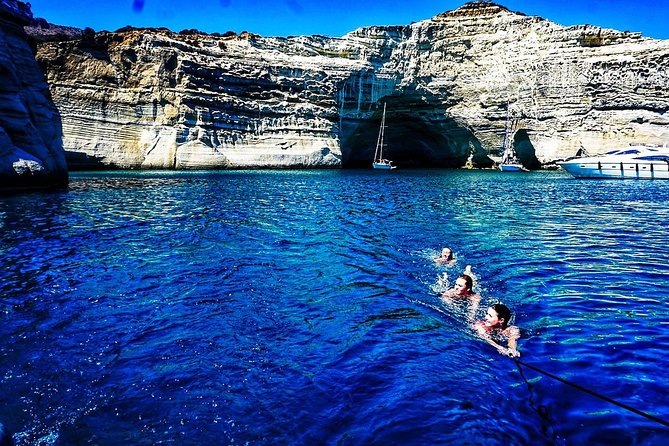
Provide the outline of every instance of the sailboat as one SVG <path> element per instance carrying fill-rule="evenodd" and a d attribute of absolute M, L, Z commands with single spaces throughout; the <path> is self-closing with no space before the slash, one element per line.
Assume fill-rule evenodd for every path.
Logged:
<path fill-rule="evenodd" d="M 388 170 L 395 169 L 397 166 L 392 165 L 392 161 L 383 158 L 384 139 L 385 133 L 385 128 L 386 102 L 384 105 L 383 114 L 376 145 L 374 158 L 373 163 L 373 168 L 376 169 Z"/>
<path fill-rule="evenodd" d="M 515 133 L 516 125 L 516 121 L 511 122 L 509 118 L 508 109 L 507 110 L 507 119 L 505 127 L 505 133 L 503 143 L 503 151 L 500 163 L 499 164 L 499 169 L 504 172 L 515 172 L 528 170 L 523 167 L 523 166 L 518 157 L 513 146 L 513 134 Z"/>
<path fill-rule="evenodd" d="M 526 170 L 522 164 L 517 158 L 515 152 L 512 148 L 510 149 L 506 149 L 502 156 L 502 159 L 499 165 L 499 169 L 503 172 L 515 172 L 522 171 Z"/>

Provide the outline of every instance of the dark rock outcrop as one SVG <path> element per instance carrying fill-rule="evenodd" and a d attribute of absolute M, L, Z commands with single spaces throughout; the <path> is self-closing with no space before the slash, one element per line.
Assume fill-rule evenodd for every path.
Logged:
<path fill-rule="evenodd" d="M 387 154 L 398 166 L 487 166 L 502 144 L 508 117 L 514 119 L 514 139 L 520 159 L 531 168 L 573 155 L 582 145 L 592 153 L 635 142 L 659 144 L 669 141 L 669 101 L 668 78 L 669 42 L 587 25 L 566 27 L 539 18 L 516 13 L 490 2 L 474 2 L 424 21 L 405 26 L 375 26 L 358 29 L 340 38 L 317 36 L 265 38 L 250 33 L 205 35 L 194 30 L 177 34 L 165 29 L 126 29 L 115 32 L 83 33 L 80 38 L 39 43 L 37 55 L 63 120 L 64 145 L 72 166 L 135 168 L 264 168 L 370 166 L 383 102 L 387 102 Z"/>
<path fill-rule="evenodd" d="M 47 84 L 30 48 L 23 26 L 32 18 L 27 4 L 13 0 L 1 0 L 0 5 L 0 192 L 60 186 L 67 185 L 67 168 L 62 143 L 61 124 L 58 112 L 52 101 Z"/>

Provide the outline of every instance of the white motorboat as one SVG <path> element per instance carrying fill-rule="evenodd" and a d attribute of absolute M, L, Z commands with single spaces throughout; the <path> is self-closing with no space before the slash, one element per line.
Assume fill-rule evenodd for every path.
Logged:
<path fill-rule="evenodd" d="M 611 151 L 601 155 L 573 158 L 557 164 L 576 178 L 607 178 L 630 179 L 669 179 L 669 148 L 644 145 L 631 145 L 630 147 Z"/>
<path fill-rule="evenodd" d="M 383 115 L 376 145 L 374 159 L 372 164 L 374 169 L 389 170 L 397 168 L 395 167 L 390 160 L 383 158 L 384 141 L 385 131 L 386 125 L 385 127 L 386 104 L 384 103 Z"/>

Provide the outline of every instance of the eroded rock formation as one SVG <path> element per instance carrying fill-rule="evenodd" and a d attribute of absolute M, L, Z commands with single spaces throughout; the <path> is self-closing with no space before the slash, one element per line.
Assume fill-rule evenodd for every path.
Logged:
<path fill-rule="evenodd" d="M 39 43 L 37 55 L 62 118 L 64 142 L 72 166 L 138 168 L 256 168 L 370 166 L 383 101 L 387 103 L 387 154 L 399 166 L 461 166 L 469 161 L 481 167 L 492 164 L 489 157 L 501 147 L 508 116 L 514 120 L 514 140 L 522 162 L 531 167 L 571 156 L 582 146 L 593 153 L 634 142 L 669 143 L 668 41 L 653 40 L 636 33 L 614 31 L 588 25 L 568 27 L 518 13 L 488 2 L 474 2 L 424 21 L 405 26 L 364 27 L 339 38 L 316 36 L 265 38 L 251 34 L 207 35 L 193 31 L 176 33 L 163 29 L 128 29 L 115 32 L 83 33 L 80 39 Z"/>
<path fill-rule="evenodd" d="M 0 5 L 0 191 L 61 186 L 67 184 L 67 167 L 61 140 L 61 127 L 58 112 L 52 101 L 43 75 L 35 60 L 23 28 L 30 20 L 31 14 L 27 4 L 13 0 L 1 0 Z"/>

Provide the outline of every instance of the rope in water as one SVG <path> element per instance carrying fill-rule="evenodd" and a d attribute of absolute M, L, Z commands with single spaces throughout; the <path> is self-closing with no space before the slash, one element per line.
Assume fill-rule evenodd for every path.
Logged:
<path fill-rule="evenodd" d="M 558 381 L 562 383 L 573 387 L 585 393 L 620 407 L 631 412 L 646 418 L 669 428 L 669 421 L 663 419 L 647 413 L 638 409 L 586 388 L 582 386 L 545 371 L 535 366 L 526 363 L 516 358 L 509 358 L 513 359 L 522 375 L 520 368 L 521 365 L 538 373 Z M 446 312 L 435 306 L 425 305 L 444 314 Z M 419 303 L 426 305 L 420 302 Z"/>
<path fill-rule="evenodd" d="M 517 361 L 515 364 L 520 375 L 523 380 L 526 384 L 528 388 L 529 394 L 529 403 L 531 408 L 536 411 L 539 416 L 548 423 L 551 429 L 553 442 L 554 446 L 558 445 L 558 441 L 559 437 L 556 430 L 553 422 L 549 413 L 548 407 L 544 405 L 540 404 L 535 404 L 534 400 L 533 391 L 533 386 L 527 379 L 520 364 Z M 542 430 L 544 434 L 548 434 L 547 427 L 542 426 Z"/>
<path fill-rule="evenodd" d="M 636 414 L 663 425 L 669 427 L 669 421 L 665 420 L 642 411 L 601 394 L 595 392 L 580 385 L 559 377 L 522 361 L 514 358 L 517 365 L 521 365 L 543 375 L 556 380 L 562 383 L 573 387 L 581 391 L 620 407 Z"/>

